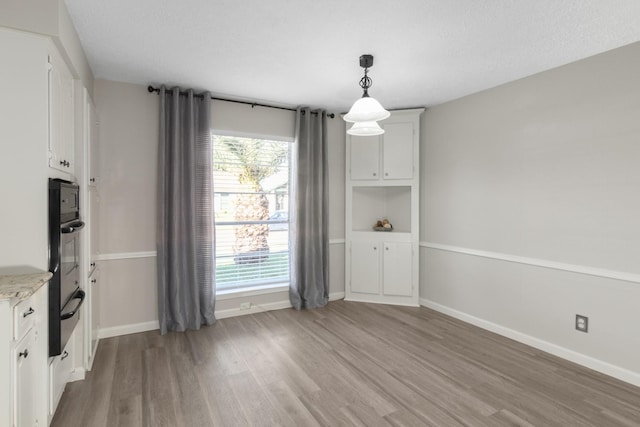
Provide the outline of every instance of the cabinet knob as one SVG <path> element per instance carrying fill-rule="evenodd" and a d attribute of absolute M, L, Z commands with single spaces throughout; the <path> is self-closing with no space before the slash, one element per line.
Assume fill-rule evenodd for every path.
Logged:
<path fill-rule="evenodd" d="M 96 279 L 92 279 L 91 282 L 92 283 L 94 284 L 98 281 Z"/>
<path fill-rule="evenodd" d="M 389 249 L 389 247 L 385 247 L 385 250 L 388 251 Z"/>
<path fill-rule="evenodd" d="M 373 249 L 376 250 L 377 250 L 377 246 L 374 246 Z"/>
<path fill-rule="evenodd" d="M 385 176 L 388 176 L 389 175 L 388 172 L 385 172 Z"/>
<path fill-rule="evenodd" d="M 23 314 L 23 318 L 24 318 L 34 313 L 35 311 L 32 307 L 28 307 L 30 308 L 25 312 Z"/>
<path fill-rule="evenodd" d="M 95 267 L 97 265 L 95 264 L 97 263 L 94 262 L 90 263 L 91 268 L 92 267 Z"/>
<path fill-rule="evenodd" d="M 63 166 L 65 166 L 65 161 L 60 161 L 59 164 Z"/>
<path fill-rule="evenodd" d="M 374 177 L 377 176 L 377 173 L 374 172 L 373 175 Z"/>
<path fill-rule="evenodd" d="M 65 350 L 61 357 L 61 361 L 62 360 L 66 359 L 69 355 L 70 354 L 66 351 Z"/>
<path fill-rule="evenodd" d="M 20 359 L 20 357 L 24 357 L 26 359 L 28 357 L 29 353 L 28 349 L 25 349 L 24 352 L 20 352 L 18 356 Z"/>

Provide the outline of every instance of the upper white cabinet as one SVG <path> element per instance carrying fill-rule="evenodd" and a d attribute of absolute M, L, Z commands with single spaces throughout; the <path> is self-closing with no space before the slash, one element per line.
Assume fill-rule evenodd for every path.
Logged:
<path fill-rule="evenodd" d="M 360 136 L 351 138 L 350 151 L 351 164 L 350 165 L 350 176 L 352 180 L 378 180 L 380 177 L 379 167 L 380 159 L 380 136 Z"/>
<path fill-rule="evenodd" d="M 74 138 L 74 79 L 66 64 L 53 47 L 49 56 L 49 167 L 74 175 L 75 163 Z"/>
<path fill-rule="evenodd" d="M 381 127 L 385 130 L 385 134 L 378 136 L 346 136 L 350 140 L 349 149 L 349 166 L 348 176 L 354 181 L 412 180 L 417 169 L 418 155 L 418 136 L 417 129 L 418 123 L 410 115 L 402 114 L 393 114 L 390 118 L 381 122 Z"/>
<path fill-rule="evenodd" d="M 380 123 L 386 132 L 379 136 L 346 136 L 347 148 L 345 206 L 346 215 L 345 288 L 345 299 L 353 301 L 373 302 L 415 306 L 419 306 L 419 265 L 418 261 L 419 223 L 419 119 L 423 109 L 393 111 L 391 116 Z M 387 218 L 393 226 L 392 231 L 374 231 L 375 221 Z"/>
<path fill-rule="evenodd" d="M 419 161 L 417 153 L 418 143 L 418 136 L 416 131 L 417 121 L 402 117 L 394 117 L 394 121 L 383 122 L 382 126 L 385 132 L 382 137 L 382 179 L 412 179 L 416 168 L 415 162 Z"/>

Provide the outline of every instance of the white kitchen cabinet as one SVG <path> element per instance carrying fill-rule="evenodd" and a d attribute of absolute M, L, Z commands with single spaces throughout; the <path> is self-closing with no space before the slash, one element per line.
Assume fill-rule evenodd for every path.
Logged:
<path fill-rule="evenodd" d="M 90 300 L 89 302 L 91 315 L 90 324 L 90 334 L 88 354 L 89 354 L 88 367 L 91 368 L 97 348 L 99 340 L 100 318 L 100 297 L 101 293 L 100 284 L 100 269 L 96 267 L 93 271 L 89 279 L 90 295 Z"/>
<path fill-rule="evenodd" d="M 74 332 L 60 355 L 55 356 L 51 358 L 49 366 L 50 389 L 49 390 L 49 418 L 50 420 L 53 416 L 66 385 L 69 381 L 74 370 L 75 342 L 76 333 Z"/>
<path fill-rule="evenodd" d="M 36 372 L 36 361 L 37 354 L 35 350 L 36 339 L 34 330 L 30 329 L 17 345 L 13 351 L 14 369 L 14 385 L 13 385 L 15 404 L 15 411 L 14 424 L 16 427 L 23 426 L 27 426 L 31 427 L 37 425 L 37 418 L 33 396 L 35 392 L 36 380 L 35 376 Z"/>
<path fill-rule="evenodd" d="M 99 123 L 95 105 L 92 99 L 87 96 L 85 101 L 86 109 L 86 120 L 85 127 L 88 152 L 88 172 L 87 176 L 90 186 L 95 186 L 99 181 L 100 174 L 98 157 L 99 149 L 99 133 L 98 131 Z"/>
<path fill-rule="evenodd" d="M 49 56 L 49 167 L 74 175 L 75 165 L 74 128 L 74 79 L 66 64 L 57 51 L 53 47 Z"/>
<path fill-rule="evenodd" d="M 380 123 L 385 131 L 384 135 L 363 137 L 347 135 L 345 222 L 346 227 L 345 276 L 345 300 L 415 306 L 419 306 L 419 265 L 418 261 L 419 231 L 419 119 L 423 109 L 392 111 L 391 116 Z M 393 231 L 373 231 L 376 221 L 387 218 L 393 226 Z"/>
<path fill-rule="evenodd" d="M 48 316 L 48 284 L 45 283 L 30 297 L 18 302 L 13 298 L 0 300 L 0 324 L 3 325 L 0 331 L 0 426 L 46 426 L 48 421 L 47 412 L 47 396 Z M 38 281 L 43 282 L 48 275 L 43 274 Z"/>

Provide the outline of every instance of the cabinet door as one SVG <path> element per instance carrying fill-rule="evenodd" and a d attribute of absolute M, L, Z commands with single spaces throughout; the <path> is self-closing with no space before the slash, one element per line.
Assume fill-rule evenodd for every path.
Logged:
<path fill-rule="evenodd" d="M 98 183 L 99 179 L 98 154 L 99 141 L 98 126 L 98 120 L 95 107 L 92 100 L 88 98 L 87 105 L 87 113 L 86 118 L 88 122 L 86 123 L 89 155 L 89 162 L 88 177 L 90 186 L 94 186 Z"/>
<path fill-rule="evenodd" d="M 14 374 L 15 418 L 14 425 L 18 427 L 23 426 L 33 427 L 36 423 L 36 412 L 34 395 L 36 392 L 34 385 L 36 369 L 35 363 L 37 352 L 34 351 L 35 347 L 35 334 L 32 328 L 27 334 L 19 343 L 14 351 L 14 359 L 15 365 Z"/>
<path fill-rule="evenodd" d="M 351 269 L 350 286 L 351 292 L 356 293 L 379 294 L 379 253 L 381 249 L 379 243 L 372 241 L 352 241 L 351 246 Z"/>
<path fill-rule="evenodd" d="M 379 153 L 380 140 L 379 136 L 350 136 L 350 171 L 352 180 L 375 180 L 379 179 Z"/>
<path fill-rule="evenodd" d="M 413 288 L 412 277 L 412 246 L 411 242 L 385 242 L 383 256 L 383 295 L 407 296 L 411 296 Z"/>
<path fill-rule="evenodd" d="M 74 331 L 61 355 L 53 357 L 50 366 L 50 373 L 49 410 L 49 416 L 53 416 L 63 392 L 73 370 L 74 362 L 73 350 L 75 345 L 75 333 Z"/>
<path fill-rule="evenodd" d="M 96 269 L 90 279 L 91 297 L 90 301 L 91 321 L 91 335 L 90 354 L 90 358 L 93 358 L 97 349 L 99 328 L 100 324 L 100 283 L 99 276 L 100 270 Z"/>
<path fill-rule="evenodd" d="M 414 132 L 413 123 L 408 122 L 402 123 L 391 123 L 383 125 L 385 132 L 383 139 L 383 179 L 412 179 L 414 171 L 414 161 L 413 157 L 414 153 L 413 147 L 414 139 Z"/>
<path fill-rule="evenodd" d="M 73 111 L 74 82 L 71 74 L 63 60 L 56 53 L 49 56 L 50 65 L 49 82 L 49 133 L 50 167 L 73 174 L 74 170 L 74 144 Z"/>

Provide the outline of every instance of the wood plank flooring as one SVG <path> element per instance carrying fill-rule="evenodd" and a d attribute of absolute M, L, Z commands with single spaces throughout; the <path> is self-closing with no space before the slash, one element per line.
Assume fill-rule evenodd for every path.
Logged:
<path fill-rule="evenodd" d="M 219 320 L 215 325 L 198 330 L 161 336 L 155 331 L 101 340 L 93 369 L 84 381 L 68 384 L 52 423 L 53 427 L 132 426 L 470 426 L 640 426 L 640 389 L 465 323 L 426 308 L 413 308 L 334 301 L 324 309 L 299 311 L 288 309 Z"/>

